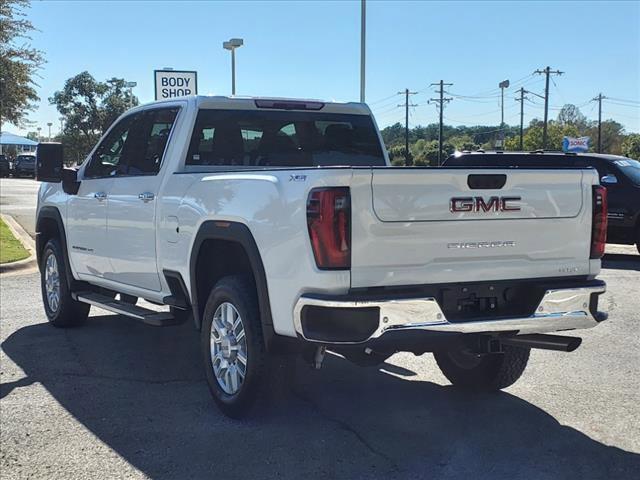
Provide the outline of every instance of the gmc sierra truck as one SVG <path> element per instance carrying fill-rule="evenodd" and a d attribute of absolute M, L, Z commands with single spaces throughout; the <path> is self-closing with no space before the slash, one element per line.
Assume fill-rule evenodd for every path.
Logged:
<path fill-rule="evenodd" d="M 396 352 L 433 353 L 445 376 L 457 387 L 495 391 L 511 385 L 523 374 L 531 348 L 573 351 L 581 338 L 549 334 L 593 327 L 607 318 L 598 308 L 598 298 L 605 290 L 605 283 L 597 279 L 606 239 L 607 197 L 594 168 L 391 168 L 373 114 L 365 104 L 260 98 L 186 97 L 137 107 L 125 113 L 109 129 L 78 170 L 63 168 L 61 144 L 41 143 L 37 152 L 37 174 L 40 181 L 37 215 L 37 249 L 44 307 L 48 320 L 56 327 L 76 326 L 86 321 L 91 305 L 162 327 L 190 320 L 201 333 L 201 352 L 211 395 L 226 415 L 240 417 L 266 392 L 283 359 L 298 353 L 319 369 L 327 348 L 360 365 L 377 365 Z"/>

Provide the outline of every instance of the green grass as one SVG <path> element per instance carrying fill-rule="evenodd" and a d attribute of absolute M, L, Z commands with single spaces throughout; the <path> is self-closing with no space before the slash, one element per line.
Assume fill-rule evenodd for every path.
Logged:
<path fill-rule="evenodd" d="M 0 263 L 6 263 L 21 260 L 28 257 L 29 253 L 13 235 L 8 227 L 3 220 L 0 219 Z"/>

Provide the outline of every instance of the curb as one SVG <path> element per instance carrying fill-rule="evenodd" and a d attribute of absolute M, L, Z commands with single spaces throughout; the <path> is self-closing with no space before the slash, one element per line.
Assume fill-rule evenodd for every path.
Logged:
<path fill-rule="evenodd" d="M 0 273 L 14 273 L 30 271 L 34 270 L 37 266 L 37 262 L 35 252 L 35 242 L 27 232 L 23 228 L 12 216 L 5 214 L 0 214 L 0 216 L 6 224 L 14 236 L 23 246 L 29 253 L 29 257 L 25 259 L 0 265 Z"/>

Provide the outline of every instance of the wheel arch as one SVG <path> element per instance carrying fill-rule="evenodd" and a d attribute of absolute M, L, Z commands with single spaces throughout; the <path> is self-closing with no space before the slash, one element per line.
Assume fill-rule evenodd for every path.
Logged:
<path fill-rule="evenodd" d="M 227 275 L 235 273 L 250 273 L 255 284 L 264 339 L 268 348 L 275 335 L 274 332 L 265 271 L 261 256 L 254 238 L 248 227 L 242 223 L 210 220 L 202 223 L 196 235 L 190 255 L 189 275 L 191 303 L 195 325 L 198 330 L 201 326 L 206 296 L 217 280 Z M 212 266 L 213 270 L 207 269 Z"/>
<path fill-rule="evenodd" d="M 38 266 L 41 270 L 41 260 L 45 245 L 52 238 L 58 238 L 60 242 L 63 252 L 65 265 L 65 269 L 68 285 L 74 285 L 75 280 L 72 274 L 68 252 L 65 229 L 61 214 L 58 208 L 53 206 L 45 206 L 40 209 L 36 222 L 36 255 Z"/>

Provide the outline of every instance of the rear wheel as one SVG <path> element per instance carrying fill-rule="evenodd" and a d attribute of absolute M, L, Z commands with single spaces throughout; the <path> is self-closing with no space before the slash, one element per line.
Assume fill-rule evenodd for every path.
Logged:
<path fill-rule="evenodd" d="M 223 413 L 232 418 L 239 418 L 247 414 L 250 409 L 258 400 L 266 398 L 265 390 L 269 383 L 269 357 L 265 348 L 255 287 L 248 277 L 235 275 L 223 278 L 214 287 L 209 296 L 205 307 L 201 329 L 201 347 L 207 382 L 212 396 Z"/>
<path fill-rule="evenodd" d="M 62 247 L 58 239 L 54 238 L 48 241 L 44 248 L 41 261 L 41 289 L 45 312 L 50 323 L 57 327 L 70 327 L 80 325 L 86 321 L 90 309 L 90 305 L 76 301 L 71 296 L 71 291 L 67 281 L 65 261 Z"/>
<path fill-rule="evenodd" d="M 459 349 L 435 352 L 434 356 L 439 367 L 447 379 L 455 386 L 467 389 L 481 391 L 496 391 L 507 387 L 515 383 L 520 377 L 524 371 L 529 359 L 530 349 L 505 345 L 502 353 L 478 355 L 463 349 Z"/>

